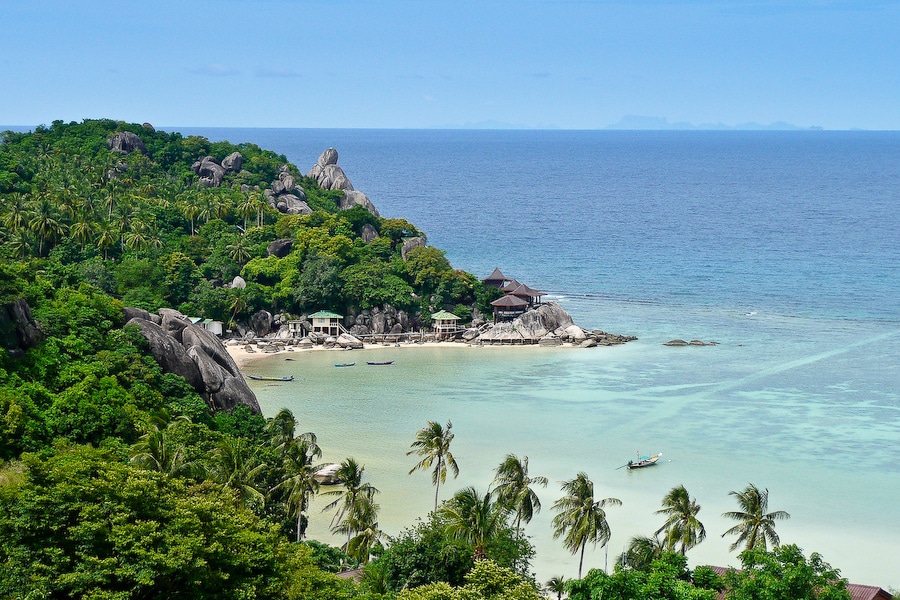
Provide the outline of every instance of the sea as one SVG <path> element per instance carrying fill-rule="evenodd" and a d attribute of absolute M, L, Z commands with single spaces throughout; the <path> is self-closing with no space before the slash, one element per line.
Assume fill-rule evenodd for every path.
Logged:
<path fill-rule="evenodd" d="M 739 509 L 732 493 L 752 483 L 769 492 L 769 510 L 785 510 L 792 516 L 775 527 L 781 541 L 819 554 L 853 583 L 900 588 L 900 132 L 830 131 L 618 131 L 227 129 L 178 127 L 168 129 L 234 142 L 251 142 L 283 154 L 306 173 L 326 147 L 338 149 L 340 166 L 386 217 L 406 218 L 426 233 L 429 244 L 443 250 L 453 266 L 484 278 L 497 266 L 506 275 L 546 292 L 582 326 L 639 338 L 622 346 L 595 348 L 383 347 L 372 353 L 352 353 L 356 368 L 334 369 L 348 355 L 327 352 L 281 353 L 257 361 L 249 368 L 263 375 L 295 375 L 292 383 L 251 382 L 266 416 L 289 407 L 304 430 L 315 432 L 329 462 L 355 457 L 379 491 L 380 527 L 391 536 L 417 523 L 433 506 L 434 489 L 426 472 L 409 473 L 417 458 L 406 455 L 415 434 L 429 420 L 452 424 L 452 450 L 461 472 L 441 487 L 442 500 L 466 485 L 487 490 L 497 465 L 510 453 L 529 458 L 530 474 L 548 476 L 549 486 L 537 490 L 543 509 L 525 529 L 537 551 L 532 565 L 538 581 L 577 575 L 578 561 L 552 535 L 551 521 L 561 482 L 584 471 L 594 483 L 597 497 L 623 501 L 606 512 L 613 536 L 606 547 L 588 547 L 584 567 L 611 570 L 632 536 L 652 536 L 665 519 L 656 513 L 666 492 L 682 483 L 699 504 L 707 539 L 688 552 L 689 565 L 740 566 L 723 513 Z M 339 545 L 329 532 L 331 515 L 316 508 L 311 515 L 310 536 Z M 658 466 L 636 471 L 621 468 L 629 459 L 664 452 Z M 698 340 L 716 345 L 669 347 L 671 339 Z M 366 366 L 372 360 L 394 360 L 391 366 Z"/>

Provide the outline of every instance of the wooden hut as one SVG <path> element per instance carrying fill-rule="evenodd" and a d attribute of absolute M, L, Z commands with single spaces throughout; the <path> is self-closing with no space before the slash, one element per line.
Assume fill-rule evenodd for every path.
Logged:
<path fill-rule="evenodd" d="M 319 311 L 308 316 L 312 323 L 312 332 L 319 333 L 331 336 L 336 336 L 340 335 L 342 327 L 341 322 L 343 316 L 330 311 Z"/>
<path fill-rule="evenodd" d="M 522 315 L 527 309 L 529 305 L 528 301 L 518 296 L 508 294 L 490 303 L 494 309 L 494 320 L 495 322 L 512 320 Z"/>
<path fill-rule="evenodd" d="M 537 305 L 541 304 L 540 297 L 548 294 L 539 290 L 536 290 L 524 284 L 521 284 L 514 289 L 508 290 L 504 290 L 507 294 L 521 298 L 527 302 L 529 306 Z"/>
<path fill-rule="evenodd" d="M 495 268 L 493 272 L 487 277 L 481 280 L 484 284 L 486 286 L 498 288 L 502 288 L 509 282 L 514 280 L 503 275 L 499 268 Z"/>
<path fill-rule="evenodd" d="M 455 333 L 458 329 L 457 322 L 461 319 L 458 316 L 445 310 L 442 310 L 431 315 L 433 331 L 437 334 L 438 339 L 442 339 Z"/>

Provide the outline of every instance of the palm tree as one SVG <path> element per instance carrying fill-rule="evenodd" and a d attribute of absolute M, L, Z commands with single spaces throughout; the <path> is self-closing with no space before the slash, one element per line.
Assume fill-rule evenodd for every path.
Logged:
<path fill-rule="evenodd" d="M 214 481 L 222 485 L 222 488 L 234 491 L 238 499 L 245 505 L 252 502 L 264 504 L 265 498 L 263 494 L 259 489 L 257 481 L 261 472 L 265 468 L 265 464 L 252 457 L 242 438 L 225 437 L 218 445 L 213 455 L 213 464 L 212 473 Z"/>
<path fill-rule="evenodd" d="M 564 576 L 553 576 L 545 583 L 545 587 L 549 592 L 557 594 L 556 595 L 557 600 L 561 600 L 563 592 L 565 594 L 565 584 L 568 582 Z"/>
<path fill-rule="evenodd" d="M 562 491 L 566 494 L 556 502 L 552 508 L 559 513 L 551 520 L 554 527 L 554 539 L 562 537 L 564 546 L 573 554 L 580 551 L 579 570 L 579 579 L 581 576 L 585 548 L 588 543 L 605 545 L 609 540 L 611 533 L 603 508 L 608 505 L 613 506 L 621 506 L 621 500 L 614 498 L 594 499 L 594 485 L 583 471 L 574 479 L 563 482 Z"/>
<path fill-rule="evenodd" d="M 283 408 L 272 418 L 267 420 L 265 428 L 265 432 L 269 437 L 270 442 L 273 447 L 279 450 L 284 450 L 290 442 L 294 440 L 297 423 L 293 414 L 288 408 Z"/>
<path fill-rule="evenodd" d="M 242 267 L 250 258 L 250 252 L 248 248 L 246 240 L 243 236 L 238 236 L 233 244 L 226 245 L 226 250 L 228 250 L 232 259 Z"/>
<path fill-rule="evenodd" d="M 203 471 L 199 464 L 186 458 L 184 445 L 174 445 L 169 441 L 166 429 L 155 429 L 141 437 L 132 449 L 131 462 L 145 469 L 162 473 L 168 477 L 179 476 L 185 476 L 190 477 Z"/>
<path fill-rule="evenodd" d="M 691 499 L 684 485 L 673 488 L 662 500 L 662 509 L 655 513 L 668 515 L 666 522 L 655 532 L 657 536 L 665 531 L 665 545 L 667 550 L 674 551 L 676 544 L 680 544 L 680 553 L 685 556 L 687 550 L 695 546 L 706 538 L 705 526 L 696 518 L 701 506 Z"/>
<path fill-rule="evenodd" d="M 487 558 L 486 545 L 499 534 L 505 524 L 508 513 L 500 503 L 494 502 L 490 490 L 481 496 L 474 487 L 466 487 L 455 494 L 452 499 L 441 506 L 437 513 L 446 521 L 446 531 L 451 537 L 465 541 L 474 547 L 473 559 L 480 560 Z"/>
<path fill-rule="evenodd" d="M 332 532 L 337 533 L 347 533 L 347 541 L 345 549 L 349 548 L 351 538 L 354 534 L 358 533 L 376 521 L 375 516 L 378 507 L 374 502 L 374 496 L 381 492 L 369 483 L 363 483 L 364 467 L 351 457 L 342 462 L 335 474 L 336 478 L 343 483 L 344 490 L 333 490 L 325 493 L 326 496 L 339 496 L 322 509 L 324 511 L 334 509 L 335 513 L 332 520 Z"/>
<path fill-rule="evenodd" d="M 3 202 L 6 206 L 6 212 L 3 222 L 8 229 L 15 231 L 25 228 L 29 219 L 28 202 L 25 196 L 18 193 L 14 193 Z"/>
<path fill-rule="evenodd" d="M 319 483 L 314 477 L 316 470 L 313 461 L 320 457 L 322 453 L 316 442 L 316 436 L 310 432 L 299 436 L 287 439 L 278 447 L 283 453 L 282 467 L 284 475 L 281 481 L 270 493 L 281 494 L 285 497 L 288 514 L 296 517 L 296 542 L 300 541 L 304 535 L 303 516 L 308 507 L 310 496 L 319 491 Z"/>
<path fill-rule="evenodd" d="M 448 466 L 452 471 L 454 477 L 458 476 L 459 468 L 450 450 L 450 444 L 455 434 L 451 433 L 452 423 L 448 420 L 445 428 L 435 421 L 428 421 L 426 426 L 417 432 L 416 438 L 406 455 L 415 454 L 423 458 L 409 471 L 409 475 L 418 470 L 426 470 L 432 468 L 432 483 L 436 486 L 435 499 L 435 510 L 437 510 L 440 484 L 445 482 Z"/>
<path fill-rule="evenodd" d="M 663 544 L 658 537 L 647 537 L 639 536 L 632 538 L 627 549 L 622 557 L 623 564 L 637 570 L 648 570 L 653 561 L 659 559 L 665 550 Z"/>
<path fill-rule="evenodd" d="M 723 516 L 738 521 L 738 524 L 726 531 L 722 536 L 731 535 L 738 535 L 738 539 L 730 546 L 730 550 L 735 550 L 742 544 L 748 549 L 759 547 L 766 551 L 768 541 L 776 548 L 781 541 L 775 531 L 775 521 L 789 519 L 790 515 L 784 511 L 766 512 L 768 508 L 768 489 L 760 490 L 753 484 L 749 484 L 744 490 L 739 492 L 730 491 L 729 495 L 735 496 L 741 510 L 723 513 Z"/>
<path fill-rule="evenodd" d="M 65 231 L 65 227 L 61 221 L 55 207 L 50 199 L 43 194 L 38 200 L 28 224 L 31 231 L 37 235 L 39 239 L 39 256 L 43 255 L 44 244 L 46 240 L 51 240 L 63 235 Z"/>
<path fill-rule="evenodd" d="M 534 477 L 529 477 L 528 470 L 528 457 L 526 456 L 521 459 L 510 453 L 495 470 L 494 486 L 497 501 L 511 511 L 516 517 L 515 525 L 517 533 L 521 534 L 520 527 L 522 522 L 529 523 L 535 514 L 541 511 L 541 504 L 537 495 L 531 486 L 539 485 L 543 487 L 547 487 L 548 479 L 542 476 Z"/>

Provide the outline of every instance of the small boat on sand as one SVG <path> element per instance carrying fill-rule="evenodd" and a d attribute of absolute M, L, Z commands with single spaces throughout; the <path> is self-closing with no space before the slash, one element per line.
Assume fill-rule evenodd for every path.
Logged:
<path fill-rule="evenodd" d="M 337 476 L 337 472 L 340 468 L 341 465 L 336 463 L 330 463 L 332 464 L 327 464 L 317 469 L 313 474 L 313 478 L 321 484 L 326 485 L 334 485 L 342 482 L 340 480 Z"/>
<path fill-rule="evenodd" d="M 634 461 L 630 461 L 625 465 L 629 470 L 634 469 L 647 467 L 655 465 L 663 454 L 661 452 L 654 456 L 640 456 L 638 460 Z"/>
<path fill-rule="evenodd" d="M 349 363 L 339 363 L 335 364 L 335 367 L 350 367 L 355 366 L 355 362 L 351 362 Z"/>
<path fill-rule="evenodd" d="M 293 376 L 270 377 L 252 374 L 245 375 L 250 379 L 256 380 L 267 381 L 282 381 L 286 382 L 295 380 Z"/>
<path fill-rule="evenodd" d="M 389 365 L 393 364 L 394 361 L 390 360 L 392 361 L 379 361 L 381 362 L 375 361 L 367 361 L 367 365 Z"/>

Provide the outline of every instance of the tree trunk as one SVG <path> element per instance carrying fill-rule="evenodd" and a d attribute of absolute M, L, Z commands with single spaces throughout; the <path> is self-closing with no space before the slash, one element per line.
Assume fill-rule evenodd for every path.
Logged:
<path fill-rule="evenodd" d="M 582 544 L 581 549 L 579 564 L 579 567 L 578 576 L 580 580 L 582 577 L 582 572 L 583 560 L 586 544 L 586 542 Z"/>

